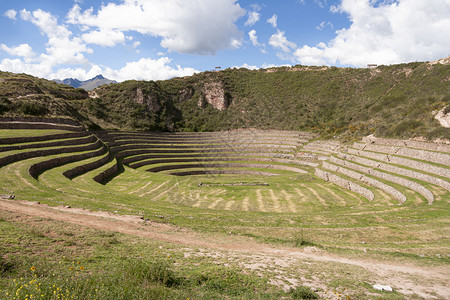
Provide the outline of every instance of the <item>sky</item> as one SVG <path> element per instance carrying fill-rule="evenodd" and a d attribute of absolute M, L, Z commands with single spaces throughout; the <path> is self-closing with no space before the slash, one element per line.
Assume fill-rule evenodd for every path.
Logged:
<path fill-rule="evenodd" d="M 18 73 L 25 73 L 48 79 L 76 78 L 80 80 L 87 80 L 99 74 L 118 81 L 134 79 L 141 80 L 162 80 L 214 69 L 241 68 L 255 69 L 289 65 L 308 65 L 348 67 L 365 67 L 369 64 L 387 65 L 417 61 L 431 61 L 450 56 L 450 0 L 102 0 L 0 0 L 0 70 Z"/>

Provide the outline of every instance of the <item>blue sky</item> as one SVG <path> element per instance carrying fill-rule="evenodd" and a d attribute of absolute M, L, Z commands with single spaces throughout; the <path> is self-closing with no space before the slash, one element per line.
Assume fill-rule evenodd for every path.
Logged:
<path fill-rule="evenodd" d="M 450 0 L 207 0 L 65 0 L 16 0 L 0 1 L 0 70 L 28 74 L 50 79 L 71 77 L 86 80 L 101 73 L 106 77 L 120 81 L 131 79 L 156 80 L 188 75 L 220 66 L 221 68 L 244 67 L 251 69 L 285 65 L 328 65 L 364 67 L 368 64 L 390 64 L 406 62 L 435 60 L 450 55 Z"/>

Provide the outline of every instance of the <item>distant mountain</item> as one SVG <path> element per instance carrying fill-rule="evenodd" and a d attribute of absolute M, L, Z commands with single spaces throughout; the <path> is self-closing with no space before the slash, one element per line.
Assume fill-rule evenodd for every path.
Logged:
<path fill-rule="evenodd" d="M 85 81 L 81 81 L 77 79 L 71 78 L 67 78 L 63 80 L 54 80 L 55 82 L 65 84 L 71 86 L 75 88 L 82 88 L 86 90 L 90 90 L 94 89 L 99 86 L 106 84 L 114 83 L 118 83 L 116 81 L 108 79 L 104 77 L 100 74 L 93 78 Z"/>

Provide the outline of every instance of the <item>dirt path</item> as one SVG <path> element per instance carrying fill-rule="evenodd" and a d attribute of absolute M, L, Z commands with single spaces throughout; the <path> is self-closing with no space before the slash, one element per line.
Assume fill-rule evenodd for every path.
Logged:
<path fill-rule="evenodd" d="M 328 263 L 335 263 L 364 268 L 373 273 L 375 278 L 381 279 L 385 283 L 390 283 L 396 291 L 408 295 L 415 293 L 427 299 L 450 299 L 450 290 L 448 286 L 450 279 L 450 271 L 443 267 L 420 267 L 412 265 L 402 265 L 394 263 L 386 263 L 368 260 L 348 258 L 331 254 L 323 250 L 310 247 L 304 248 L 277 247 L 270 245 L 256 243 L 250 240 L 237 237 L 208 238 L 196 233 L 170 225 L 144 221 L 140 216 L 126 216 L 103 212 L 95 212 L 88 210 L 65 207 L 51 207 L 34 202 L 0 199 L 0 210 L 8 211 L 70 223 L 108 231 L 112 231 L 169 242 L 177 243 L 188 246 L 205 248 L 209 251 L 224 251 L 232 255 L 264 257 L 268 259 L 282 259 L 287 261 L 294 260 L 298 262 L 310 261 Z"/>

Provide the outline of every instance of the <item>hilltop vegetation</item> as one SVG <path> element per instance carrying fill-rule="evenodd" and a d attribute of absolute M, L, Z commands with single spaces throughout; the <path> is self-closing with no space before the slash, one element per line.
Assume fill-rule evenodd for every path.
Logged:
<path fill-rule="evenodd" d="M 423 136 L 429 138 L 450 138 L 449 128 L 444 128 L 433 118 L 436 112 L 450 104 L 450 66 L 445 64 L 417 63 L 413 63 L 362 69 L 295 66 L 260 70 L 229 69 L 218 72 L 204 72 L 193 76 L 162 81 L 130 81 L 98 87 L 88 96 L 86 91 L 29 76 L 0 72 L 0 78 L 17 78 L 22 80 L 3 79 L 0 83 L 0 114 L 58 115 L 74 118 L 88 126 L 135 130 L 178 131 L 213 131 L 240 128 L 303 130 L 318 132 L 323 137 L 340 136 L 349 139 L 374 133 L 378 136 L 400 137 Z M 210 102 L 211 98 L 223 107 L 217 110 L 217 103 Z M 31 110 L 26 105 L 33 105 Z"/>

